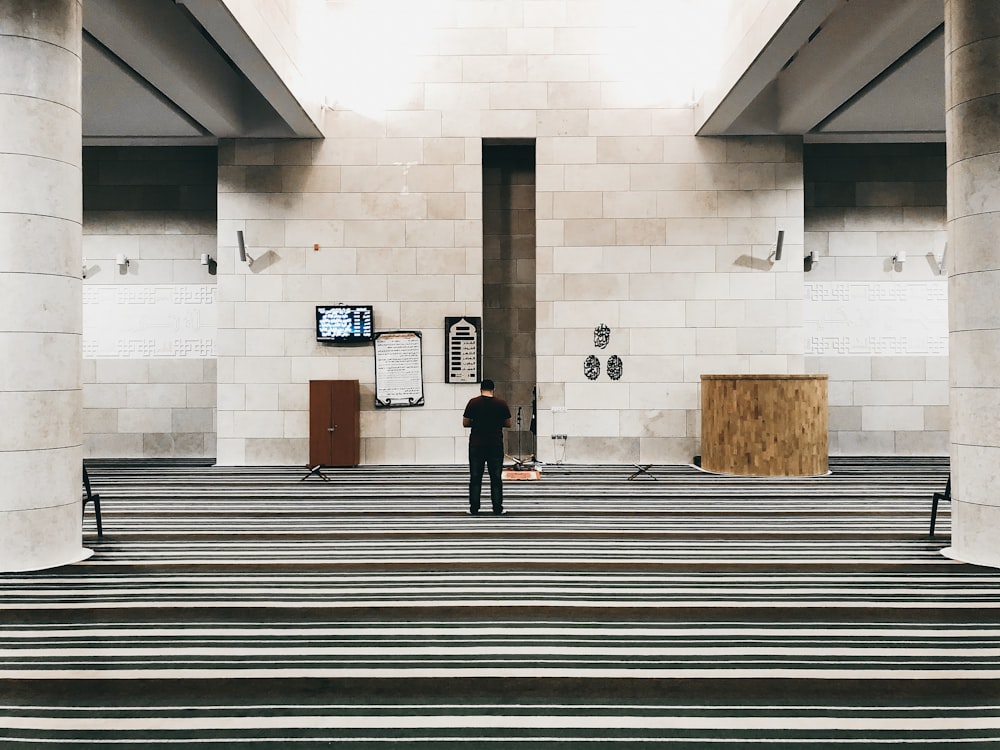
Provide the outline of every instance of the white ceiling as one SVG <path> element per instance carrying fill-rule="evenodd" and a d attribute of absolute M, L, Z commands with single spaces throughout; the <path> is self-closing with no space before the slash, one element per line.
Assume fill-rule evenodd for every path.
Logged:
<path fill-rule="evenodd" d="M 699 134 L 799 134 L 812 141 L 885 141 L 944 140 L 943 0 L 803 0 L 706 118 Z M 320 134 L 259 54 L 220 0 L 84 0 L 83 127 L 85 144 L 213 143 L 224 137 L 316 137 Z"/>

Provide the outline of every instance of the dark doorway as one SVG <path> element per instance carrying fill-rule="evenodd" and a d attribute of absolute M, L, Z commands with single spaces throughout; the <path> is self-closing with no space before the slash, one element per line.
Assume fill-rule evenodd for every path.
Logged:
<path fill-rule="evenodd" d="M 533 391 L 536 381 L 536 237 L 535 204 L 536 176 L 534 143 L 493 141 L 483 144 L 483 236 L 484 256 L 483 279 L 483 375 L 497 381 L 498 394 L 508 401 L 515 416 L 521 414 L 521 424 L 508 432 L 507 454 L 523 458 L 534 454 L 534 436 L 530 431 Z"/>

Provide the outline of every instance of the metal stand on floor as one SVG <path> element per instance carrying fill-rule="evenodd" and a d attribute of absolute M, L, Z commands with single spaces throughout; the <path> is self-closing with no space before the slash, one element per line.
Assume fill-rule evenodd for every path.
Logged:
<path fill-rule="evenodd" d="M 513 462 L 515 470 L 519 470 L 529 468 L 534 465 L 535 456 L 533 455 L 527 460 L 521 457 L 521 444 L 522 434 L 521 430 L 522 422 L 522 409 L 518 405 L 515 420 L 515 425 L 518 437 L 517 439 L 518 445 L 517 456 L 504 455 Z"/>
<path fill-rule="evenodd" d="M 535 453 L 526 459 L 521 456 L 522 426 L 522 408 L 518 406 L 516 414 L 516 425 L 518 436 L 518 451 L 516 456 L 505 455 L 505 459 L 513 460 L 513 466 L 504 469 L 502 473 L 503 479 L 520 480 L 537 480 L 541 478 L 541 469 Z M 532 431 L 533 437 L 535 432 L 534 415 L 532 421 Z"/>
<path fill-rule="evenodd" d="M 322 480 L 326 481 L 330 481 L 329 478 L 321 470 L 325 467 L 322 465 L 316 465 L 311 467 L 307 466 L 309 470 L 307 474 L 300 479 L 301 482 L 313 475 L 319 476 Z"/>
<path fill-rule="evenodd" d="M 646 476 L 655 480 L 659 479 L 649 471 L 654 464 L 648 464 L 642 465 L 633 463 L 632 465 L 636 468 L 636 471 L 631 474 L 628 478 L 628 480 L 632 480 L 640 476 Z"/>

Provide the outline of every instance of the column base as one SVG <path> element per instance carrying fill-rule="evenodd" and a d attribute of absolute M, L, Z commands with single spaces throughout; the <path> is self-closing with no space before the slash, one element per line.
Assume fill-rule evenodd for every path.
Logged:
<path fill-rule="evenodd" d="M 93 555 L 92 550 L 83 548 L 82 518 L 80 501 L 75 499 L 70 504 L 6 511 L 0 511 L 0 572 L 20 572 L 48 569 L 82 561 Z"/>
<path fill-rule="evenodd" d="M 995 559 L 991 560 L 987 559 L 976 559 L 974 555 L 970 556 L 956 551 L 954 547 L 947 547 L 940 550 L 941 554 L 946 557 L 955 561 L 980 566 L 990 567 L 1000 569 L 1000 560 Z"/>
<path fill-rule="evenodd" d="M 82 548 L 75 553 L 71 555 L 66 559 L 56 560 L 49 562 L 39 562 L 28 564 L 24 567 L 19 567 L 19 563 L 15 562 L 6 562 L 0 561 L 0 573 L 16 573 L 37 571 L 50 569 L 78 563 L 88 559 L 94 554 L 94 550 L 87 548 Z"/>
<path fill-rule="evenodd" d="M 942 552 L 946 557 L 971 564 L 1000 568 L 1000 549 L 996 541 L 996 533 L 1000 526 L 1000 505 L 988 505 L 970 502 L 965 502 L 953 497 L 951 512 L 951 546 Z M 967 474 L 962 474 L 963 486 L 967 492 L 971 483 L 967 478 Z M 969 474 L 974 467 L 968 466 Z"/>

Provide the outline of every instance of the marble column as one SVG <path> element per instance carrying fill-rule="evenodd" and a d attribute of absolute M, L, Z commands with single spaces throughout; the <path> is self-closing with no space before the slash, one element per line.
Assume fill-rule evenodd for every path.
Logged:
<path fill-rule="evenodd" d="M 945 0 L 946 97 L 949 297 L 952 506 L 952 544 L 945 555 L 965 562 L 1000 567 L 1000 305 L 997 298 L 1000 291 L 1000 15 L 997 0 Z"/>
<path fill-rule="evenodd" d="M 0 518 L 0 572 L 43 569 L 85 559 L 91 552 L 82 546 L 81 497 L 82 436 L 81 375 L 82 269 L 81 0 L 0 0 L 0 207 Z"/>

